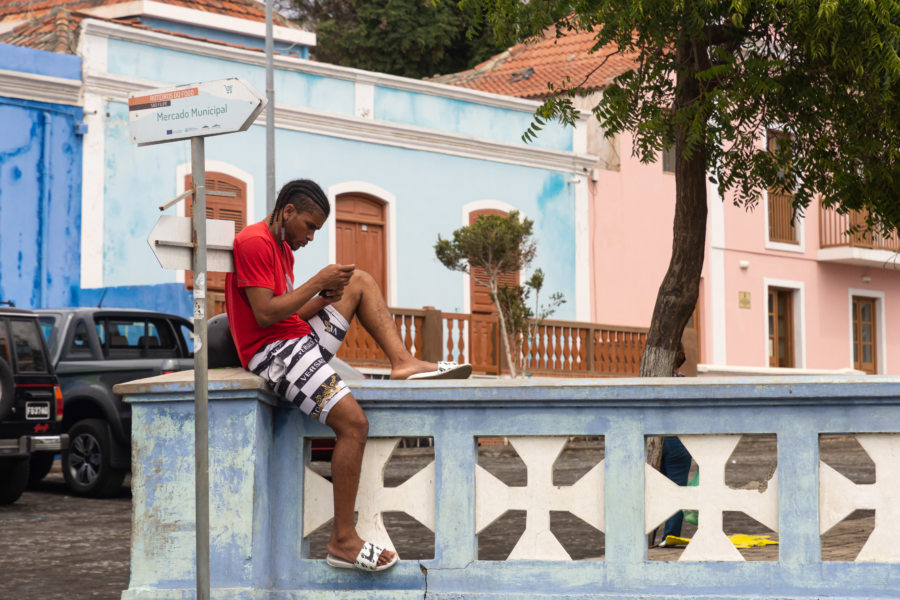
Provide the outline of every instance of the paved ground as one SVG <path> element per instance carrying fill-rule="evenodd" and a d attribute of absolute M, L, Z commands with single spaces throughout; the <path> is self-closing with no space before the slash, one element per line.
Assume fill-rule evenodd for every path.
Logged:
<path fill-rule="evenodd" d="M 0 600 L 68 600 L 97 599 L 118 600 L 129 579 L 131 492 L 126 484 L 118 497 L 101 500 L 82 499 L 68 494 L 57 464 L 45 481 L 10 506 L 0 506 Z M 774 436 L 747 436 L 735 452 L 726 471 L 726 481 L 734 487 L 757 486 L 771 468 L 776 453 Z M 853 560 L 871 531 L 875 520 L 872 511 L 858 511 L 823 536 L 823 557 L 827 560 Z M 603 534 L 567 513 L 553 513 L 550 527 L 574 559 L 603 559 Z M 874 466 L 852 437 L 832 436 L 823 442 L 821 458 L 857 483 L 874 483 Z M 405 514 L 387 515 L 385 522 L 404 559 L 433 557 L 434 538 L 432 533 Z M 507 556 L 524 527 L 524 512 L 509 512 L 479 536 L 479 557 L 484 560 L 502 560 Z M 571 441 L 556 466 L 555 483 L 569 486 L 603 457 L 602 439 Z M 509 485 L 525 484 L 525 466 L 508 445 L 481 447 L 479 463 Z M 386 469 L 386 484 L 397 485 L 432 459 L 429 448 L 400 449 Z M 741 513 L 726 514 L 726 533 L 775 534 Z M 777 560 L 778 545 L 741 550 L 747 560 Z M 676 560 L 682 550 L 674 548 L 651 548 L 649 560 Z M 322 528 L 311 538 L 311 553 L 322 558 L 328 530 Z M 689 538 L 694 528 L 686 524 L 683 534 Z M 327 464 L 316 467 L 326 474 Z"/>

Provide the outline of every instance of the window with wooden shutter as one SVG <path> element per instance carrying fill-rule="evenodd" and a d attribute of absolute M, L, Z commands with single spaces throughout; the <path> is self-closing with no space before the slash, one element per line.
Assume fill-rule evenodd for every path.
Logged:
<path fill-rule="evenodd" d="M 234 222 L 236 234 L 247 225 L 246 218 L 247 187 L 245 182 L 223 173 L 213 172 L 206 172 L 206 179 L 207 194 L 206 199 L 206 219 L 228 220 Z M 214 294 L 224 294 L 226 273 L 214 272 L 208 272 L 207 277 L 207 291 Z M 193 270 L 187 270 L 185 276 L 185 285 L 188 290 L 193 290 Z M 186 200 L 186 216 L 193 217 L 193 199 L 190 195 Z M 193 182 L 191 175 L 186 175 L 185 180 L 185 189 L 191 189 Z M 216 192 L 227 194 L 227 196 L 215 195 Z M 223 312 L 224 308 L 218 311 Z"/>
<path fill-rule="evenodd" d="M 770 241 L 791 244 L 799 244 L 799 240 L 792 202 L 793 198 L 792 193 L 783 187 L 778 185 L 768 188 L 768 235 Z M 789 138 L 786 133 L 770 130 L 767 134 L 767 145 L 769 152 L 774 152 L 785 144 Z"/>
<path fill-rule="evenodd" d="M 470 305 L 472 314 L 496 314 L 496 308 L 490 294 L 490 290 L 475 281 L 476 276 L 486 281 L 487 277 L 485 270 L 474 266 L 472 270 L 474 277 L 470 277 Z M 498 282 L 500 286 L 514 287 L 520 285 L 519 271 L 506 273 L 501 275 Z M 482 215 L 497 215 L 505 217 L 510 213 L 501 210 L 493 209 L 486 209 L 469 213 L 469 225 L 474 224 L 477 218 Z"/>

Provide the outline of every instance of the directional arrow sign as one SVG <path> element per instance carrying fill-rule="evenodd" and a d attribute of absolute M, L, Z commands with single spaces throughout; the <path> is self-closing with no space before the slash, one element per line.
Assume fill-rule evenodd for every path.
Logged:
<path fill-rule="evenodd" d="M 266 104 L 265 98 L 247 82 L 240 78 L 210 81 L 134 93 L 129 96 L 129 122 L 132 141 L 141 146 L 178 140 L 244 131 L 252 124 Z"/>
<path fill-rule="evenodd" d="M 192 269 L 192 255 L 193 251 L 191 218 L 166 215 L 162 214 L 148 237 L 148 242 L 163 269 Z M 233 258 L 234 224 L 231 220 L 206 220 L 207 242 L 207 271 L 228 272 L 233 271 Z"/>

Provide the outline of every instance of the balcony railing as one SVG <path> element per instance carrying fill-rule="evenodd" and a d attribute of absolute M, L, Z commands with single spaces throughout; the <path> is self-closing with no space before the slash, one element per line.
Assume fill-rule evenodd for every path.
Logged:
<path fill-rule="evenodd" d="M 625 376 L 638 374 L 640 359 L 646 341 L 647 329 L 620 327 L 580 322 L 545 320 L 537 328 L 534 341 L 523 346 L 524 372 L 530 375 L 582 377 L 589 376 Z M 509 371 L 500 338 L 498 319 L 492 315 L 445 313 L 432 308 L 418 309 L 390 308 L 406 347 L 418 358 L 431 361 L 446 360 L 471 363 L 477 373 L 498 375 Z M 337 356 L 358 367 L 389 367 L 389 361 L 369 335 L 355 319 Z"/>
<path fill-rule="evenodd" d="M 865 248 L 877 250 L 900 251 L 900 240 L 896 230 L 888 237 L 872 231 L 867 231 L 866 214 L 860 211 L 851 211 L 846 214 L 839 214 L 832 208 L 826 208 L 820 205 L 819 212 L 819 226 L 820 248 L 845 247 Z"/>

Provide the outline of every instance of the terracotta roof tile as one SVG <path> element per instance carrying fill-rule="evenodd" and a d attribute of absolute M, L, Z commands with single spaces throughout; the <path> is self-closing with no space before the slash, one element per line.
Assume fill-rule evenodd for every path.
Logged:
<path fill-rule="evenodd" d="M 44 17 L 55 9 L 64 8 L 71 12 L 124 3 L 132 0 L 4 0 L 0 5 L 0 23 L 28 20 Z M 260 22 L 265 22 L 265 6 L 255 0 L 156 0 L 161 3 Z M 273 18 L 274 24 L 291 28 L 299 28 L 298 26 L 276 12 Z"/>
<path fill-rule="evenodd" d="M 42 18 L 31 20 L 7 32 L 0 35 L 0 43 L 4 43 L 60 53 L 76 54 L 77 38 L 76 30 L 82 18 L 72 15 L 69 11 L 58 8 L 47 14 Z"/>
<path fill-rule="evenodd" d="M 0 43 L 22 46 L 61 53 L 76 54 L 77 40 L 77 29 L 83 19 L 87 18 L 129 25 L 136 28 L 163 33 L 177 37 L 208 42 L 223 46 L 262 52 L 261 48 L 242 45 L 176 32 L 149 27 L 132 18 L 122 19 L 104 19 L 84 13 L 72 12 L 62 9 L 57 9 L 41 18 L 32 20 L 0 35 Z M 282 54 L 276 50 L 275 55 Z"/>
<path fill-rule="evenodd" d="M 613 45 L 605 46 L 590 54 L 595 42 L 595 32 L 570 32 L 565 36 L 557 38 L 554 30 L 546 33 L 542 39 L 517 45 L 470 70 L 436 77 L 430 80 L 503 95 L 525 98 L 538 99 L 549 95 L 548 84 L 593 87 L 605 87 L 617 76 L 636 66 L 633 59 L 617 52 Z"/>

